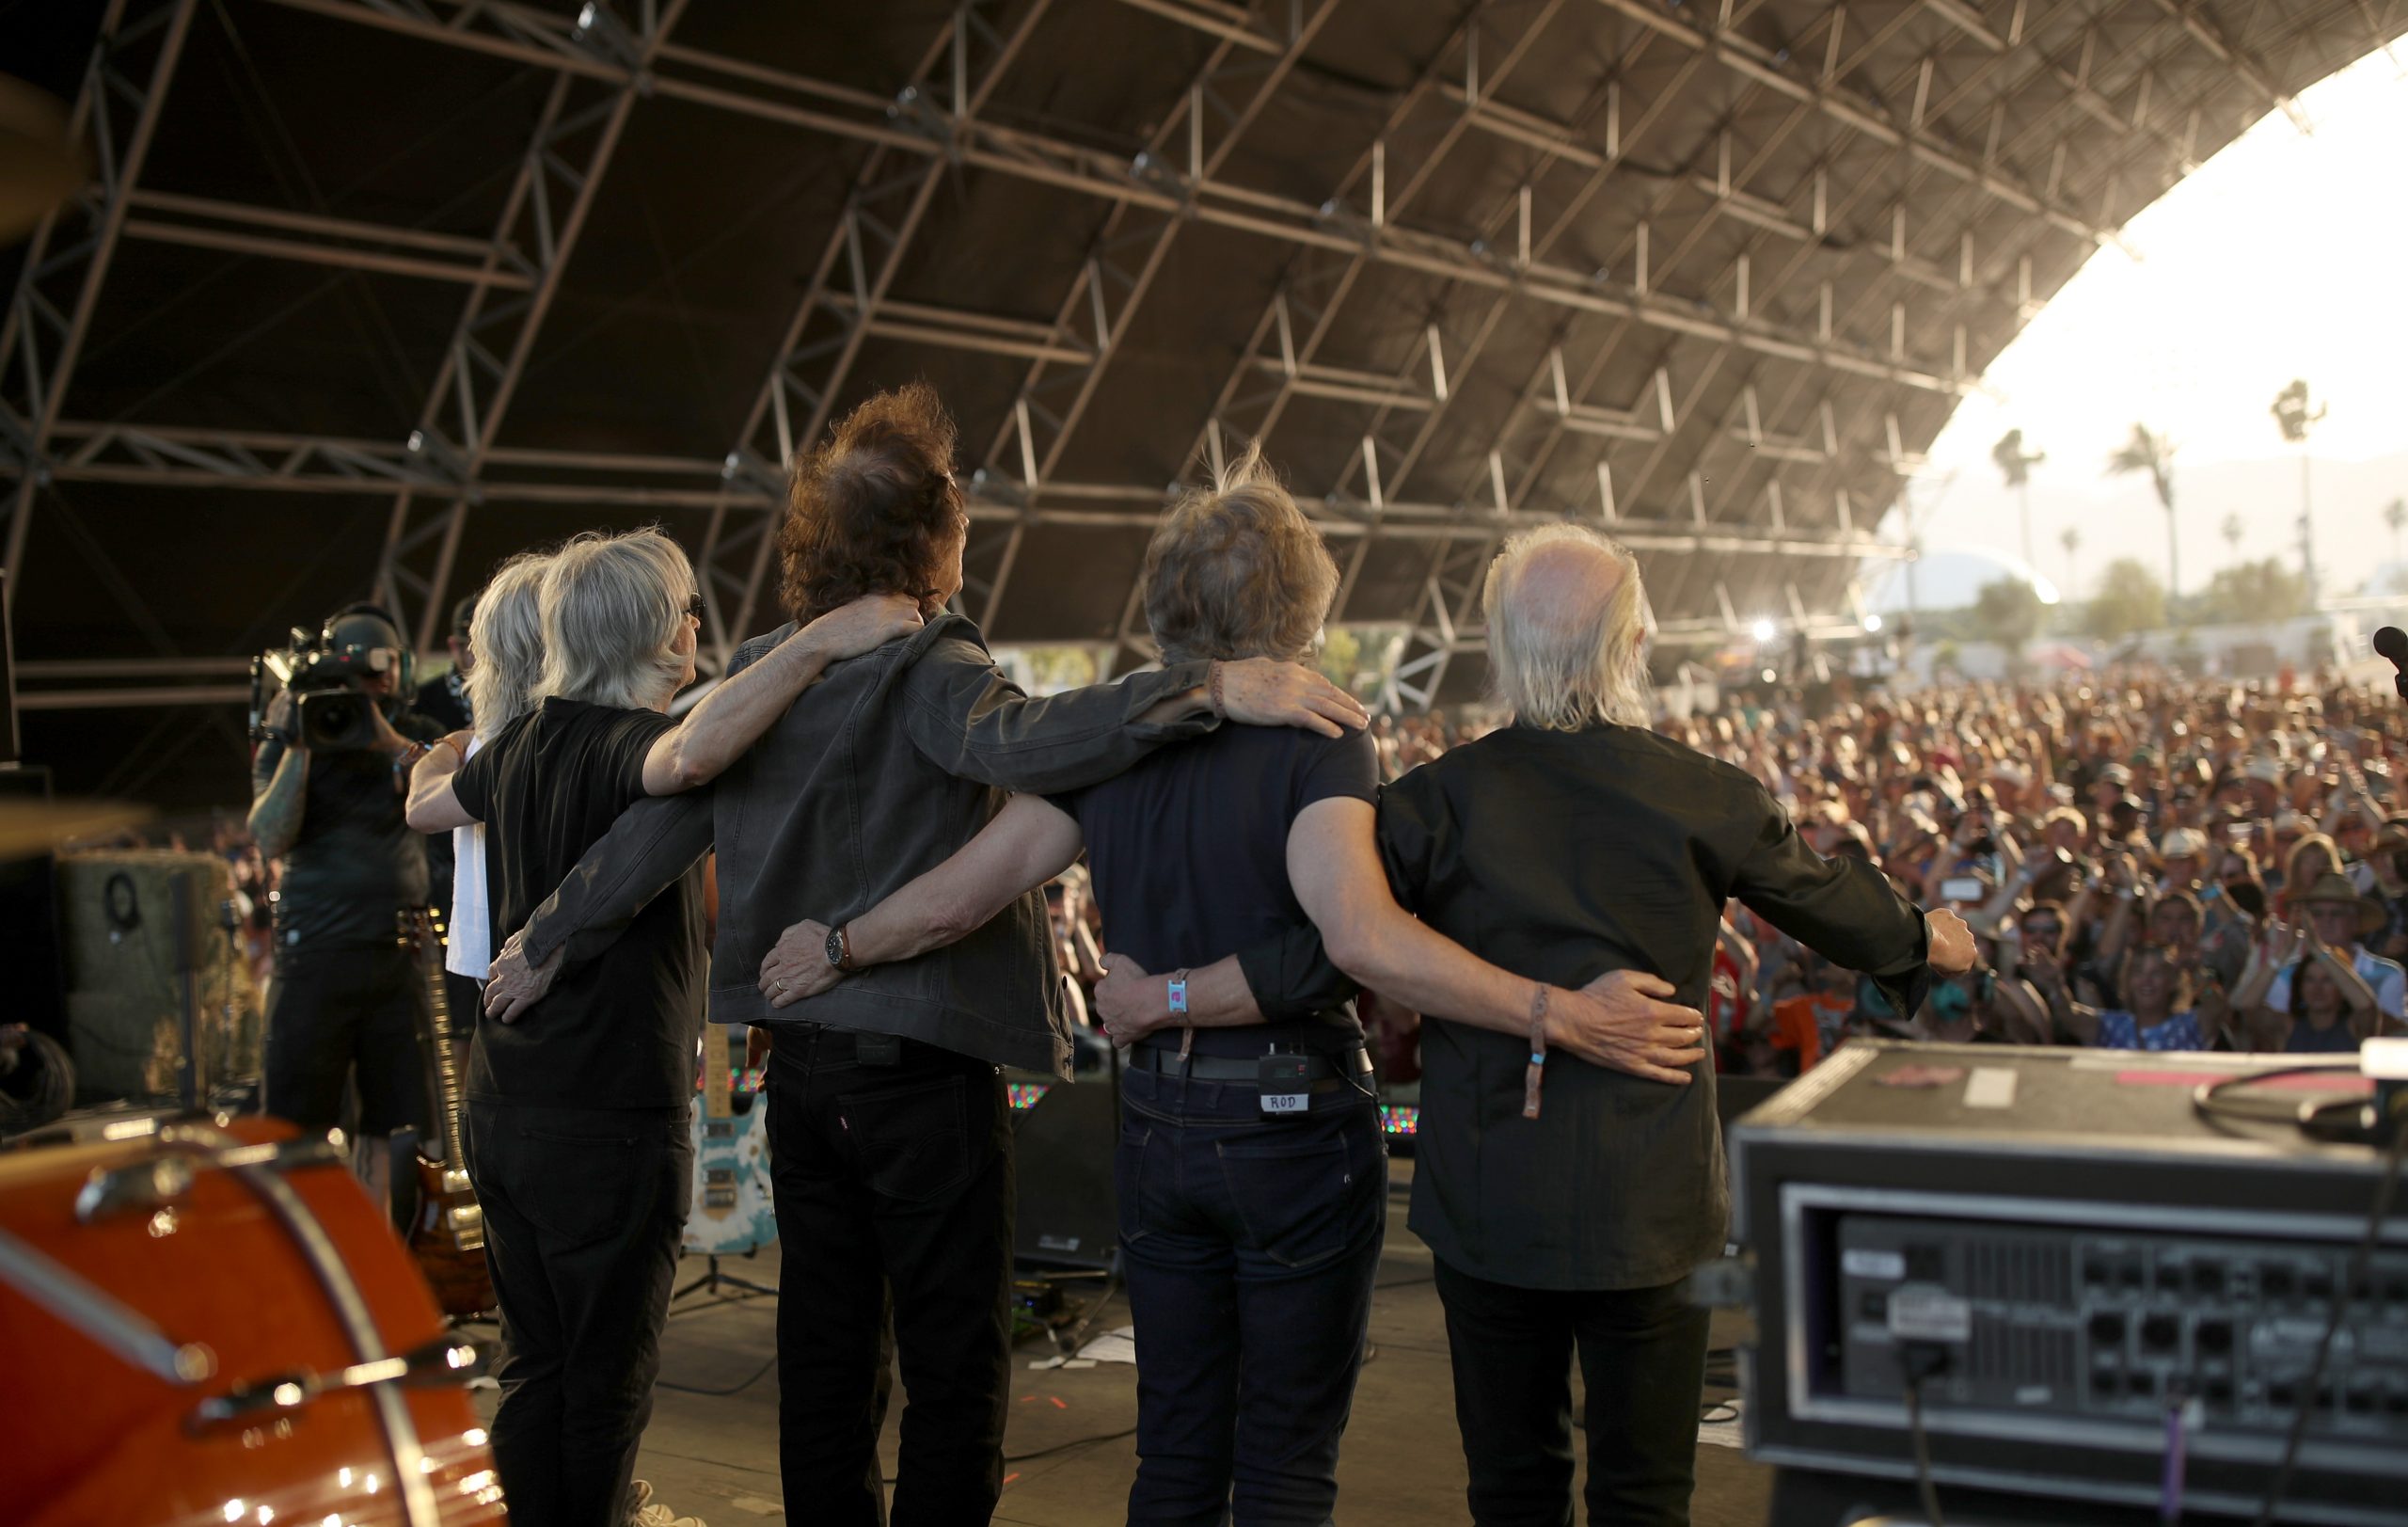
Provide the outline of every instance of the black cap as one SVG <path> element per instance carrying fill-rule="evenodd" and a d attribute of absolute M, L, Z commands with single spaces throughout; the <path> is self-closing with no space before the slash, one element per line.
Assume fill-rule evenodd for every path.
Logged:
<path fill-rule="evenodd" d="M 473 614 L 480 596 L 473 594 L 455 601 L 452 614 L 452 635 L 466 641 L 469 635 Z"/>

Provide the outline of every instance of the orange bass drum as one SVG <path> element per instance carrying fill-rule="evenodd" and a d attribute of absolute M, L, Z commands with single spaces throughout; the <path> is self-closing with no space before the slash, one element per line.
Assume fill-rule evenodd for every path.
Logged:
<path fill-rule="evenodd" d="M 464 1383 L 482 1362 L 476 1345 L 452 1334 L 381 1213 L 344 1167 L 340 1145 L 272 1121 L 132 1116 L 55 1130 L 0 1157 L 0 1425 L 8 1460 L 5 1519 L 29 1527 L 230 1527 L 230 1523 L 449 1527 L 502 1520 L 501 1488 Z"/>

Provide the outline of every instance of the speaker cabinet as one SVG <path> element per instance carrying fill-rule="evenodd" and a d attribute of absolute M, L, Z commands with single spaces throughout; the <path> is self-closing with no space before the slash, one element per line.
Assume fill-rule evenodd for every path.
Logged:
<path fill-rule="evenodd" d="M 1016 1211 L 1015 1260 L 1023 1265 L 1067 1268 L 1106 1269 L 1117 1263 L 1117 1226 L 1113 1164 L 1118 1131 L 1117 1056 L 1097 1070 L 1082 1073 L 1074 1086 L 1047 1074 L 1006 1070 L 1014 1110 Z"/>
<path fill-rule="evenodd" d="M 261 1070 L 262 1028 L 260 995 L 226 929 L 234 895 L 231 867 L 209 853 L 109 850 L 66 856 L 58 860 L 57 887 L 65 973 L 68 1045 L 76 1069 L 78 1104 L 120 1100 L 154 1101 L 182 1097 L 203 1103 L 218 1085 L 257 1077 Z M 188 1057 L 183 1037 L 188 1017 L 200 1042 Z"/>

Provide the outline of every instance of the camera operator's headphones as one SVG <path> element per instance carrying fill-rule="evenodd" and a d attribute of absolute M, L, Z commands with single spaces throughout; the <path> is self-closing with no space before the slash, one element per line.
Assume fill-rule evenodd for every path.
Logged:
<path fill-rule="evenodd" d="M 363 601 L 348 605 L 329 615 L 322 628 L 319 643 L 321 650 L 329 653 L 384 650 L 392 652 L 396 679 L 391 700 L 394 705 L 407 706 L 415 689 L 415 657 L 398 620 L 388 610 L 374 603 Z M 348 621 L 370 619 L 380 623 L 391 639 L 390 644 L 354 642 L 347 644 L 338 642 L 337 628 Z M 369 669 L 375 671 L 372 661 Z"/>

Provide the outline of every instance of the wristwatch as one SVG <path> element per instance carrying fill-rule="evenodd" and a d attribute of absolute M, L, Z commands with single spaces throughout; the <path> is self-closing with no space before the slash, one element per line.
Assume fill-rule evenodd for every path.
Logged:
<path fill-rule="evenodd" d="M 838 926 L 832 929 L 827 936 L 824 946 L 825 957 L 830 964 L 839 970 L 848 971 L 853 968 L 845 927 Z"/>

